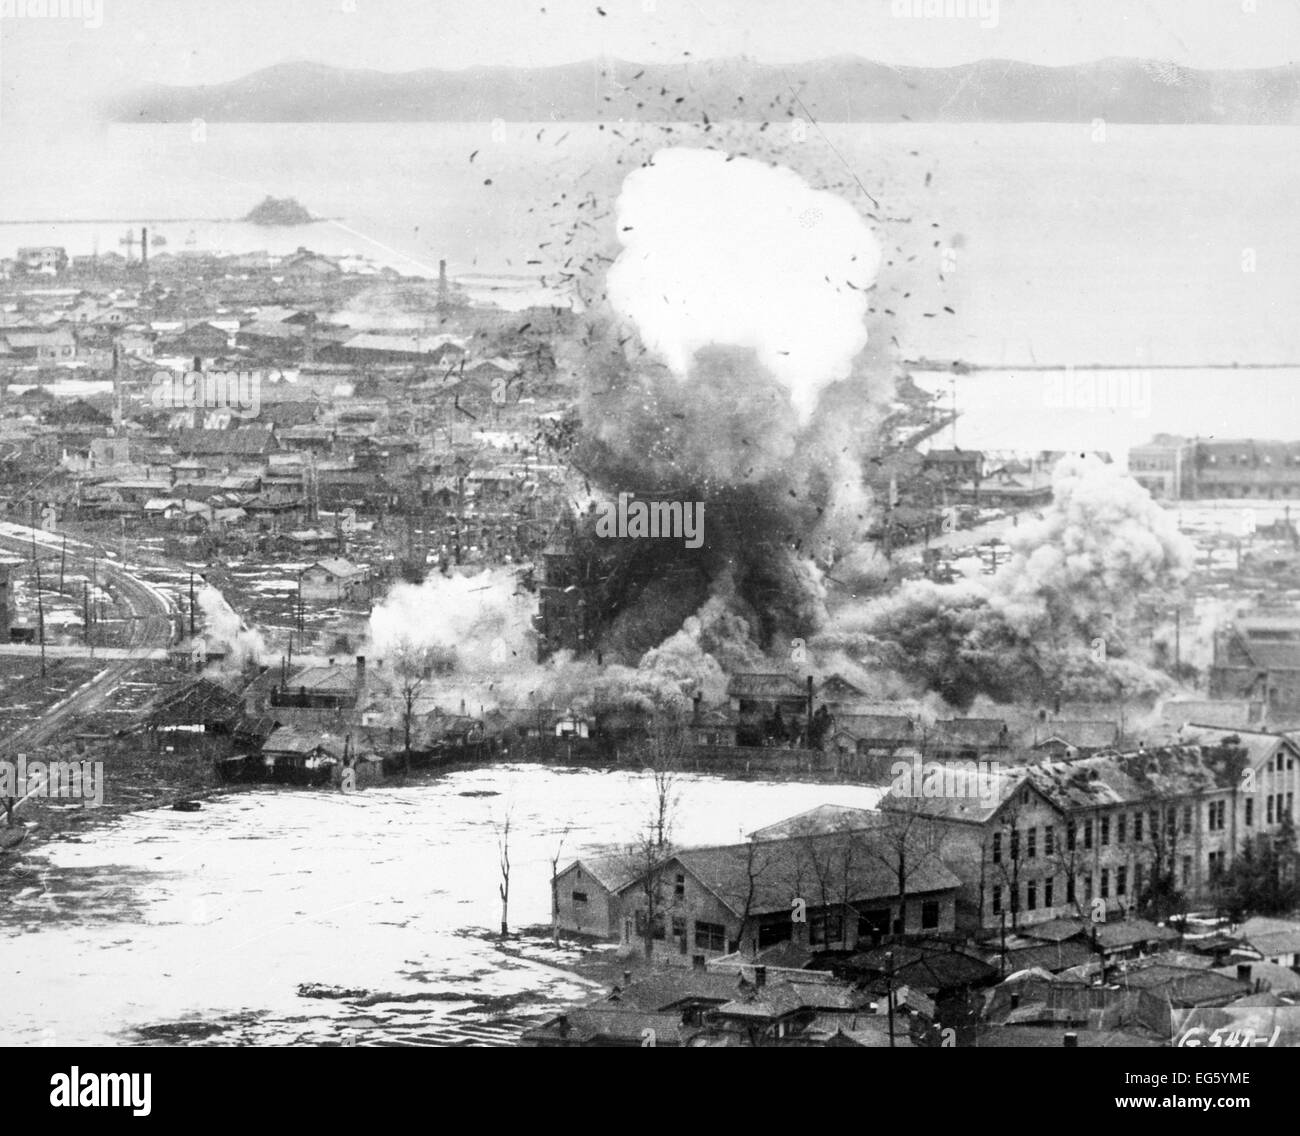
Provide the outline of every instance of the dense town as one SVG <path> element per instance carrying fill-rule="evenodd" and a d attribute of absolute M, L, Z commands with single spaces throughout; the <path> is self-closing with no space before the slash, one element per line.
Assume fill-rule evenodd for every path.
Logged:
<path fill-rule="evenodd" d="M 428 279 L 301 249 L 289 256 L 168 251 L 140 229 L 116 252 L 70 257 L 59 247 L 23 248 L 0 264 L 0 544 L 0 706 L 9 754 L 29 762 L 104 762 L 114 807 L 200 809 L 203 797 L 273 781 L 306 792 L 357 791 L 472 765 L 523 762 L 645 769 L 658 813 L 625 843 L 552 864 L 552 924 L 538 940 L 570 943 L 580 970 L 601 975 L 607 992 L 523 1025 L 518 1044 L 533 1046 L 1038 1046 L 1299 1045 L 1300 963 L 1295 795 L 1300 782 L 1300 537 L 1289 505 L 1300 502 L 1300 441 L 1159 437 L 1127 453 L 1127 469 L 1196 550 L 1181 594 L 1149 597 L 1134 628 L 1169 681 L 1087 694 L 1063 683 L 1003 699 L 882 691 L 856 671 L 777 652 L 660 702 L 602 678 L 622 607 L 645 590 L 644 567 L 591 550 L 586 466 L 575 447 L 577 388 L 558 361 L 584 331 L 567 307 L 502 308 L 466 295 L 447 269 Z M 904 369 L 863 482 L 885 507 L 863 524 L 889 588 L 993 577 L 1016 551 L 1017 533 L 1050 511 L 1060 452 L 987 453 L 943 444 L 961 409 L 928 399 Z M 406 586 L 457 604 L 502 572 L 528 621 L 528 660 L 510 630 L 481 632 L 488 673 L 585 658 L 589 669 L 549 688 L 468 681 L 456 661 L 400 635 L 376 636 L 376 613 Z M 673 799 L 699 774 L 877 787 L 878 808 L 821 805 L 717 847 L 678 846 L 670 839 Z M 14 871 L 40 838 L 77 822 L 11 791 L 0 846 Z M 501 937 L 511 939 L 505 858 Z"/>

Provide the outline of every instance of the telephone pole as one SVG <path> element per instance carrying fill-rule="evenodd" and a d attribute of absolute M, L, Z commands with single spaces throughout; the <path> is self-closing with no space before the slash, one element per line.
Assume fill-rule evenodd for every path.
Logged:
<path fill-rule="evenodd" d="M 47 673 L 46 666 L 42 586 L 39 559 L 35 562 L 38 608 L 38 637 L 40 649 L 41 667 L 41 677 L 45 678 Z"/>

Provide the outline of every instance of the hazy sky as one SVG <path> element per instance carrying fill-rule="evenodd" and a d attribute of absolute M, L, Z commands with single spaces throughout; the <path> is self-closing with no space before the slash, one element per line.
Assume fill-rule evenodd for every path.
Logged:
<path fill-rule="evenodd" d="M 71 7 L 83 17 L 0 17 L 0 79 L 5 114 L 44 105 L 51 114 L 103 91 L 142 80 L 187 84 L 223 81 L 279 61 L 309 59 L 344 66 L 392 70 L 496 64 L 547 65 L 607 54 L 629 59 L 664 61 L 746 54 L 762 60 L 787 63 L 832 54 L 855 54 L 895 64 L 945 65 L 992 56 L 1058 65 L 1120 54 L 1153 57 L 1201 67 L 1260 67 L 1290 62 L 1300 47 L 1300 3 L 1282 0 L 963 0 L 975 13 L 964 18 L 899 15 L 926 0 L 601 0 L 455 0 L 0 0 L 0 15 L 34 5 Z"/>

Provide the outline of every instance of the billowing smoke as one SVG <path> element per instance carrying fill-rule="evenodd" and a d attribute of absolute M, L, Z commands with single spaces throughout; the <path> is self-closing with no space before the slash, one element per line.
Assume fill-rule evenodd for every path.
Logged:
<path fill-rule="evenodd" d="M 1069 456 L 1056 465 L 1053 483 L 1054 500 L 1041 521 L 1013 529 L 1011 557 L 992 579 L 970 579 L 951 585 L 912 581 L 888 597 L 841 610 L 822 643 L 908 676 L 963 710 L 981 693 L 999 701 L 1059 698 L 1092 701 L 1156 696 L 1172 684 L 1150 666 L 1137 635 L 1143 600 L 1161 599 L 1184 580 L 1191 567 L 1193 551 L 1172 520 L 1138 484 L 1095 458 Z"/>
<path fill-rule="evenodd" d="M 859 460 L 881 419 L 891 383 L 867 352 L 867 295 L 880 263 L 880 246 L 861 216 L 839 197 L 812 189 L 793 171 L 711 150 L 664 149 L 626 179 L 616 215 L 622 250 L 608 273 L 608 306 L 594 305 L 583 342 L 565 360 L 579 381 L 582 434 L 573 462 L 599 491 L 704 503 L 704 547 L 692 550 L 670 541 L 643 541 L 623 550 L 599 550 L 631 566 L 604 573 L 619 582 L 600 641 L 608 657 L 631 664 L 672 636 L 711 600 L 712 656 L 750 657 L 812 635 L 824 619 L 823 571 L 862 540 L 870 515 Z"/>
<path fill-rule="evenodd" d="M 626 177 L 618 204 L 617 227 L 623 250 L 607 276 L 608 297 L 614 309 L 634 322 L 642 342 L 682 380 L 690 376 L 698 349 L 717 344 L 752 349 L 759 367 L 787 391 L 799 423 L 808 423 L 824 385 L 848 375 L 851 362 L 866 344 L 867 293 L 882 261 L 880 244 L 854 208 L 835 194 L 813 189 L 793 170 L 711 150 L 677 148 L 658 151 L 648 165 Z"/>
<path fill-rule="evenodd" d="M 587 606 L 586 654 L 558 650 L 541 666 L 531 624 L 536 598 L 519 592 L 504 571 L 460 580 L 435 576 L 421 587 L 399 586 L 372 615 L 370 651 L 381 657 L 406 638 L 432 646 L 462 675 L 482 674 L 498 705 L 681 707 L 696 693 L 720 701 L 729 671 L 770 667 L 816 633 L 826 618 L 825 571 L 860 544 L 872 518 L 859 463 L 887 411 L 893 381 L 868 346 L 868 296 L 881 261 L 881 248 L 871 229 L 850 205 L 782 168 L 713 150 L 663 149 L 625 180 L 614 225 L 621 248 L 604 278 L 604 298 L 588 297 L 582 337 L 556 345 L 556 365 L 577 390 L 579 426 L 570 459 L 576 517 L 562 539 Z M 622 495 L 703 505 L 703 541 L 691 548 L 681 538 L 611 539 L 597 531 L 596 515 Z M 586 265 L 612 262 L 595 253 Z"/>
<path fill-rule="evenodd" d="M 269 664 L 272 660 L 266 643 L 261 633 L 248 627 L 232 608 L 218 589 L 206 583 L 197 592 L 196 598 L 203 617 L 203 633 L 210 649 L 214 647 L 225 653 L 227 665 L 240 668 L 249 663 Z"/>
<path fill-rule="evenodd" d="M 423 654 L 434 667 L 472 674 L 492 674 L 536 658 L 536 644 L 530 630 L 536 598 L 520 588 L 514 573 L 506 569 L 491 569 L 472 575 L 431 575 L 421 584 L 397 583 L 371 613 L 367 651 L 382 660 L 403 652 Z"/>

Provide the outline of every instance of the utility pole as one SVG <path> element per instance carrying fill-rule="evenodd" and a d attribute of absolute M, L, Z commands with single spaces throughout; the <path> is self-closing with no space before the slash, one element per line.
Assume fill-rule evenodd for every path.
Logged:
<path fill-rule="evenodd" d="M 59 591 L 63 592 L 66 564 L 66 550 L 67 538 L 66 533 L 63 536 L 61 559 L 60 566 Z"/>
<path fill-rule="evenodd" d="M 893 953 L 891 949 L 885 953 L 886 970 L 889 1043 L 891 1048 L 895 1047 L 894 993 L 893 986 Z"/>
<path fill-rule="evenodd" d="M 47 673 L 46 666 L 42 586 L 39 559 L 35 562 L 38 608 L 38 637 L 40 649 L 41 665 L 41 677 L 45 678 Z"/>
<path fill-rule="evenodd" d="M 194 573 L 191 569 L 189 580 L 189 634 L 192 640 L 195 634 L 195 610 L 196 602 L 194 582 Z"/>
<path fill-rule="evenodd" d="M 1180 649 L 1181 637 L 1181 606 L 1175 608 L 1175 677 L 1177 677 L 1181 669 L 1181 653 Z"/>

